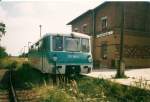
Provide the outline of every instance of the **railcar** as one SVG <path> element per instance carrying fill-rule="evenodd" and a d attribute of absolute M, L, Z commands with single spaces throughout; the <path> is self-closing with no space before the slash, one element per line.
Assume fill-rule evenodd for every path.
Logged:
<path fill-rule="evenodd" d="M 93 61 L 91 51 L 91 43 L 90 36 L 84 34 L 73 32 L 69 34 L 53 34 L 49 33 L 47 34 L 31 46 L 29 52 L 28 57 L 29 55 L 29 60 L 31 64 L 34 68 L 36 68 L 44 73 L 57 74 L 65 74 L 84 73 L 88 73 L 92 71 L 93 65 Z"/>

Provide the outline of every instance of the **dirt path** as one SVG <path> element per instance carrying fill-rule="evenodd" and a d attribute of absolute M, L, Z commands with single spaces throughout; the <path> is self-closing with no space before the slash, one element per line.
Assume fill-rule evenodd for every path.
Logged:
<path fill-rule="evenodd" d="M 85 75 L 96 78 L 102 78 L 110 80 L 114 82 L 115 82 L 126 85 L 140 86 L 141 88 L 144 87 L 145 84 L 147 84 L 146 86 L 148 87 L 146 88 L 150 90 L 150 68 L 144 68 L 142 69 L 128 69 L 125 71 L 125 75 L 129 78 L 125 78 L 115 79 L 114 78 L 116 74 L 116 69 L 107 69 L 93 70 L 93 72 L 92 73 L 86 74 Z"/>

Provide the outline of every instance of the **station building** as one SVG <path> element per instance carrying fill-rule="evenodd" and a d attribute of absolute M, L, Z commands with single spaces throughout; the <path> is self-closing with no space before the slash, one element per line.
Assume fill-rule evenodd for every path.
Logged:
<path fill-rule="evenodd" d="M 137 68 L 150 67 L 150 2 L 105 2 L 93 9 L 91 9 L 77 17 L 68 23 L 67 25 L 72 25 L 72 31 L 77 32 L 84 33 L 91 36 L 92 38 L 92 51 L 94 62 L 95 67 L 99 68 L 101 67 L 114 68 L 117 60 L 119 59 L 121 30 L 122 16 L 124 17 L 124 25 L 123 29 L 124 35 L 124 39 L 123 58 L 126 68 Z"/>

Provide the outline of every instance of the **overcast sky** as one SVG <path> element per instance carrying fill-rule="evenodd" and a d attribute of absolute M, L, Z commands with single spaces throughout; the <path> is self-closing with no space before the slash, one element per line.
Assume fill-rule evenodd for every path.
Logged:
<path fill-rule="evenodd" d="M 9 0 L 9 2 L 7 1 L 2 0 L 2 2 L 0 2 L 0 22 L 4 22 L 6 25 L 6 34 L 2 39 L 0 43 L 3 46 L 5 46 L 7 52 L 12 55 L 17 55 L 23 52 L 23 47 L 28 45 L 28 41 L 33 42 L 34 42 L 38 39 L 39 39 L 40 34 L 39 33 L 39 24 L 43 25 L 42 30 L 42 37 L 45 33 L 49 32 L 60 33 L 70 33 L 71 31 L 71 27 L 67 25 L 66 24 L 73 19 L 89 9 L 93 8 L 97 6 L 103 2 L 99 0 L 72 0 L 60 0 L 40 1 L 24 1 L 22 2 Z M 27 52 L 27 48 L 26 46 L 26 50 Z"/>

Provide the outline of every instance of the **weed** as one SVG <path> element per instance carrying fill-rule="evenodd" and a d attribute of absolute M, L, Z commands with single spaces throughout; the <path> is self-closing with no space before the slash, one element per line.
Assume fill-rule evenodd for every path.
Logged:
<path fill-rule="evenodd" d="M 64 89 L 53 88 L 49 88 L 51 89 L 48 89 L 47 94 L 44 95 L 41 99 L 42 102 L 78 102 L 80 101 L 76 101 L 78 100 L 76 98 L 71 96 L 67 93 L 66 92 Z"/>
<path fill-rule="evenodd" d="M 134 86 L 139 88 L 146 89 L 150 90 L 150 85 L 149 80 L 146 80 L 141 77 L 140 78 L 132 83 L 131 86 Z"/>

